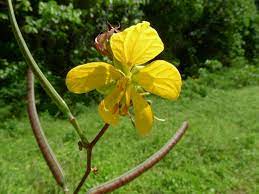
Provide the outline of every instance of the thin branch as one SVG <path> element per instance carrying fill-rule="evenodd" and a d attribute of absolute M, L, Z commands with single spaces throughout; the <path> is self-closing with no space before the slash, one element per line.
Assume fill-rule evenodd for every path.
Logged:
<path fill-rule="evenodd" d="M 55 103 L 59 109 L 61 111 L 68 117 L 71 123 L 81 139 L 81 140 L 84 144 L 88 144 L 88 141 L 83 132 L 69 108 L 66 103 L 57 92 L 42 72 L 37 64 L 34 59 L 29 49 L 28 48 L 17 23 L 14 12 L 12 2 L 11 0 L 7 0 L 9 13 L 10 21 L 14 35 L 21 51 L 26 62 L 30 68 L 31 68 L 35 75 L 39 80 L 41 85 L 45 91 L 49 96 Z"/>
<path fill-rule="evenodd" d="M 91 164 L 92 156 L 91 158 L 92 154 L 92 149 L 90 148 L 88 149 L 87 150 L 87 165 L 86 170 L 77 187 L 74 192 L 74 194 L 77 194 L 80 190 L 86 180 L 89 175 L 91 171 Z"/>
<path fill-rule="evenodd" d="M 80 190 L 90 173 L 91 171 L 91 165 L 92 155 L 92 151 L 94 147 L 99 140 L 103 135 L 109 127 L 110 125 L 106 123 L 105 124 L 103 127 L 95 137 L 89 144 L 87 148 L 87 165 L 86 170 L 83 176 L 80 181 L 80 182 L 74 192 L 74 194 L 77 194 Z"/>
<path fill-rule="evenodd" d="M 43 131 L 39 120 L 35 103 L 34 84 L 34 77 L 32 72 L 30 68 L 28 69 L 27 78 L 27 90 L 28 96 L 27 94 L 28 103 L 27 108 L 31 126 L 32 129 L 37 142 L 40 149 L 48 166 L 52 173 L 58 185 L 60 185 L 63 189 L 66 194 L 68 191 L 65 181 L 65 179 L 63 171 L 56 157 L 48 143 L 48 142 Z"/>
<path fill-rule="evenodd" d="M 103 135 L 109 127 L 110 125 L 107 123 L 105 123 L 105 125 L 103 127 L 91 142 L 90 144 L 90 148 L 91 146 L 93 148 L 95 145 Z"/>
<path fill-rule="evenodd" d="M 130 182 L 152 167 L 168 154 L 168 153 L 179 141 L 184 134 L 188 127 L 188 123 L 185 121 L 182 125 L 181 127 L 176 133 L 168 142 L 168 143 L 164 145 L 161 149 L 145 161 L 136 167 L 111 181 L 109 181 L 89 190 L 87 194 L 101 194 L 113 191 Z"/>

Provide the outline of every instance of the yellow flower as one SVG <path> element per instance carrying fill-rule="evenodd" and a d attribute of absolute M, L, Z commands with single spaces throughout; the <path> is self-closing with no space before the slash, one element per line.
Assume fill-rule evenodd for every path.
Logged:
<path fill-rule="evenodd" d="M 131 105 L 133 105 L 135 116 L 135 125 L 142 135 L 150 131 L 153 121 L 153 115 L 150 104 L 144 98 L 142 94 L 145 91 L 158 95 L 164 98 L 172 100 L 177 99 L 180 93 L 182 83 L 180 74 L 176 68 L 171 64 L 163 60 L 156 60 L 148 64 L 145 64 L 163 51 L 164 47 L 162 42 L 156 30 L 152 28 L 148 22 L 144 21 L 128 28 L 121 32 L 112 35 L 110 39 L 110 47 L 114 56 L 113 65 L 102 62 L 95 62 L 79 65 L 68 72 L 66 79 L 66 83 L 69 90 L 75 93 L 85 93 L 95 89 L 100 90 L 105 90 L 110 91 L 101 102 L 99 105 L 99 114 L 105 122 L 113 125 L 117 124 L 120 116 L 128 115 L 128 111 Z"/>

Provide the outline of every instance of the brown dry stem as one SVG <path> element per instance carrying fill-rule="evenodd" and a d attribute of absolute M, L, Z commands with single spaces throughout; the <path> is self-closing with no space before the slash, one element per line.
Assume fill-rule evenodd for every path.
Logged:
<path fill-rule="evenodd" d="M 64 193 L 68 193 L 68 189 L 66 185 L 63 171 L 58 161 L 49 144 L 40 123 L 35 103 L 34 82 L 34 76 L 30 68 L 28 69 L 27 78 L 27 98 L 28 104 L 27 106 L 28 114 L 31 126 L 33 132 L 38 145 L 46 162 L 56 181 L 58 185 L 59 185 L 63 188 L 64 192 Z"/>
<path fill-rule="evenodd" d="M 188 123 L 185 121 L 172 138 L 158 151 L 142 163 L 136 167 L 113 180 L 109 181 L 89 190 L 87 194 L 101 194 L 111 192 L 134 180 L 134 179 L 138 177 L 146 171 L 150 169 L 152 167 L 167 155 L 172 148 L 177 144 L 186 131 L 188 127 Z"/>
<path fill-rule="evenodd" d="M 91 165 L 92 155 L 92 151 L 94 147 L 99 140 L 103 135 L 109 127 L 109 124 L 106 123 L 103 127 L 95 137 L 88 145 L 86 148 L 87 154 L 87 163 L 86 170 L 77 187 L 74 192 L 74 194 L 77 194 L 80 190 L 90 173 L 91 171 Z"/>

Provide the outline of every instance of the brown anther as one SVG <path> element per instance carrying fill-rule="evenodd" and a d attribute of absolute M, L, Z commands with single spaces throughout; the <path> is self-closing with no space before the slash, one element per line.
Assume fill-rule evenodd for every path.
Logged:
<path fill-rule="evenodd" d="M 117 113 L 119 109 L 119 104 L 118 103 L 114 105 L 112 113 L 113 114 Z"/>
<path fill-rule="evenodd" d="M 128 115 L 128 111 L 129 107 L 125 105 L 123 105 L 120 110 L 120 115 L 124 116 L 127 115 Z"/>
<path fill-rule="evenodd" d="M 120 91 L 123 91 L 124 88 L 122 83 L 119 83 L 117 87 Z"/>

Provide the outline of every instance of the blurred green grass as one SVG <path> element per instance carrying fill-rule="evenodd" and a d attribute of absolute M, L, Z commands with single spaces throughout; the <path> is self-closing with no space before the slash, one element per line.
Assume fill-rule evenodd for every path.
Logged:
<path fill-rule="evenodd" d="M 165 122 L 156 121 L 152 131 L 148 137 L 140 137 L 128 119 L 124 118 L 118 126 L 110 128 L 94 149 L 93 163 L 98 169 L 98 174 L 90 176 L 82 191 L 86 191 L 90 187 L 111 179 L 133 167 L 156 151 L 171 137 L 184 120 L 189 120 L 190 127 L 183 139 L 168 156 L 152 169 L 131 183 L 113 193 L 148 193 L 152 194 L 169 193 L 252 193 L 258 192 L 259 170 L 258 166 L 259 156 L 259 139 L 259 86 L 250 86 L 242 89 L 207 89 L 207 95 L 203 97 L 197 96 L 190 98 L 184 96 L 175 102 L 171 102 L 151 97 L 155 115 L 161 118 L 166 118 Z M 32 134 L 27 117 L 9 121 L 6 130 L 0 130 L 0 193 L 10 194 L 23 193 L 62 193 L 55 183 L 40 153 Z M 71 188 L 76 186 L 84 171 L 86 155 L 83 151 L 79 152 L 77 145 L 77 137 L 69 123 L 65 120 L 55 119 L 47 113 L 41 113 L 42 124 L 48 138 L 63 167 Z M 88 137 L 93 137 L 101 127 L 102 123 L 97 113 L 97 105 L 92 105 L 88 107 L 82 107 L 83 111 L 78 118 Z"/>

